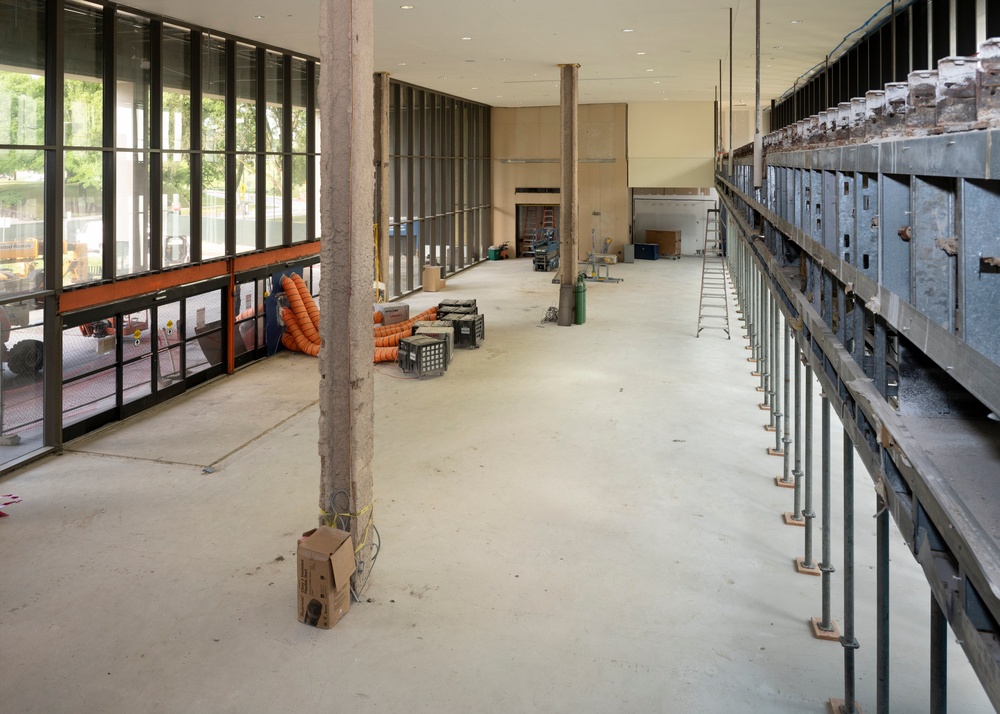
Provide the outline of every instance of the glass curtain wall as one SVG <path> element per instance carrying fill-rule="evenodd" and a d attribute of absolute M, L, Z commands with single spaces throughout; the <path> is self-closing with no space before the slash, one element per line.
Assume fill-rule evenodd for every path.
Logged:
<path fill-rule="evenodd" d="M 490 116 L 489 107 L 393 81 L 390 87 L 390 162 L 389 293 L 394 297 L 421 288 L 424 265 L 443 266 L 448 275 L 485 258 L 490 238 Z"/>

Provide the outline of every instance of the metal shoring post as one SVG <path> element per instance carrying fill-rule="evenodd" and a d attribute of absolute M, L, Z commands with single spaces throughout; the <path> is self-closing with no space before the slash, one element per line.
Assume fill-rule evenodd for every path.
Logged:
<path fill-rule="evenodd" d="M 775 445 L 773 450 L 769 450 L 770 455 L 782 456 L 780 440 L 781 421 L 780 398 L 781 363 L 779 355 L 780 345 L 780 312 L 776 293 L 772 292 L 770 301 L 771 309 L 771 330 L 769 372 L 769 392 L 771 408 L 769 429 L 775 433 Z"/>
<path fill-rule="evenodd" d="M 771 332 L 770 325 L 770 286 L 765 282 L 766 276 L 761 270 L 761 300 L 760 304 L 761 316 L 759 335 L 761 346 L 758 361 L 757 373 L 760 377 L 760 384 L 757 390 L 763 394 L 763 402 L 759 405 L 761 410 L 769 410 L 770 406 L 768 390 L 769 379 L 770 357 L 769 353 Z"/>
<path fill-rule="evenodd" d="M 813 369 L 807 362 L 803 387 L 805 391 L 805 455 L 804 478 L 804 508 L 801 514 L 805 521 L 804 554 L 797 564 L 799 572 L 814 575 L 820 575 L 820 570 L 813 561 L 812 555 L 813 539 L 813 520 L 817 517 L 813 510 L 813 499 L 812 468 L 813 456 L 812 452 L 813 430 Z"/>
<path fill-rule="evenodd" d="M 802 463 L 802 381 L 801 377 L 802 367 L 802 357 L 796 342 L 794 365 L 795 395 L 794 436 L 795 451 L 793 475 L 794 484 L 793 505 L 793 511 L 785 514 L 785 521 L 787 525 L 805 526 L 805 520 L 802 514 L 801 504 L 802 500 L 802 482 L 803 478 Z"/>
<path fill-rule="evenodd" d="M 821 397 L 821 510 L 822 514 L 821 539 L 822 561 L 818 564 L 822 577 L 821 591 L 822 595 L 822 615 L 818 622 L 814 619 L 814 634 L 821 639 L 840 639 L 840 634 L 831 616 L 831 576 L 834 570 L 831 560 L 831 488 L 830 401 L 825 392 Z"/>
<path fill-rule="evenodd" d="M 855 661 L 855 651 L 860 646 L 855 637 L 854 587 L 855 588 L 854 540 L 854 447 L 846 428 L 843 433 L 844 457 L 843 471 L 844 527 L 844 631 L 841 643 L 844 648 L 845 699 L 840 708 L 840 714 L 853 714 L 857 711 L 855 683 L 856 676 Z"/>
<path fill-rule="evenodd" d="M 794 487 L 795 483 L 790 474 L 791 445 L 790 427 L 791 415 L 790 411 L 791 371 L 790 357 L 791 335 L 787 317 L 784 321 L 783 340 L 783 374 L 784 378 L 782 416 L 784 417 L 783 422 L 782 454 L 783 458 L 782 476 L 776 479 L 776 484 L 785 488 Z"/>
<path fill-rule="evenodd" d="M 947 714 L 947 632 L 948 624 L 944 613 L 933 594 L 931 594 L 930 652 L 930 714 Z"/>
<path fill-rule="evenodd" d="M 877 666 L 877 714 L 889 714 L 890 676 L 890 590 L 889 567 L 889 513 L 887 504 L 881 494 L 877 498 L 876 530 L 877 538 L 876 546 L 877 552 L 877 628 L 876 632 Z"/>

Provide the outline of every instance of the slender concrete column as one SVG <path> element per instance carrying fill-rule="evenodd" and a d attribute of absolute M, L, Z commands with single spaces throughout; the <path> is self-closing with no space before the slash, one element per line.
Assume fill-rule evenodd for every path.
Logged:
<path fill-rule="evenodd" d="M 577 240 L 578 224 L 578 64 L 562 64 L 560 69 L 561 129 L 561 190 L 559 239 L 560 243 L 559 262 L 560 288 L 558 325 L 571 326 L 574 320 L 574 286 L 578 270 Z"/>
<path fill-rule="evenodd" d="M 390 75 L 386 72 L 376 72 L 374 78 L 374 159 L 377 203 L 375 217 L 379 238 L 377 260 L 377 279 L 386 286 L 380 301 L 388 300 L 389 242 L 389 218 L 390 187 L 389 170 L 390 152 L 389 129 L 390 95 Z"/>
<path fill-rule="evenodd" d="M 370 548 L 361 546 L 371 544 L 372 462 L 374 448 L 372 292 L 374 187 L 373 182 L 373 0 L 320 0 L 319 34 L 322 69 L 319 93 L 323 152 L 321 163 L 322 279 L 320 297 L 322 344 L 319 357 L 320 380 L 319 399 L 320 509 L 326 514 L 320 522 L 338 520 L 351 532 L 357 553 L 358 567 L 354 583 L 366 582 Z"/>

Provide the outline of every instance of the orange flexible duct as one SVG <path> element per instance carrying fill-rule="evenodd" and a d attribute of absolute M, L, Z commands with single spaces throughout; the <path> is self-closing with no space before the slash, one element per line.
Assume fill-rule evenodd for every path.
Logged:
<path fill-rule="evenodd" d="M 379 348 L 397 346 L 402 338 L 408 337 L 412 335 L 412 329 L 408 328 L 406 330 L 375 339 L 375 347 Z"/>

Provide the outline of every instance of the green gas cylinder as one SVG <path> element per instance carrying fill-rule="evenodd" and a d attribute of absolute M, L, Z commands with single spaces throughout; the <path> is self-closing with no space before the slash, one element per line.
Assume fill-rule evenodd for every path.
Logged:
<path fill-rule="evenodd" d="M 581 273 L 577 276 L 577 281 L 574 288 L 574 324 L 581 325 L 585 323 L 586 319 L 586 285 L 584 281 L 585 274 Z"/>

